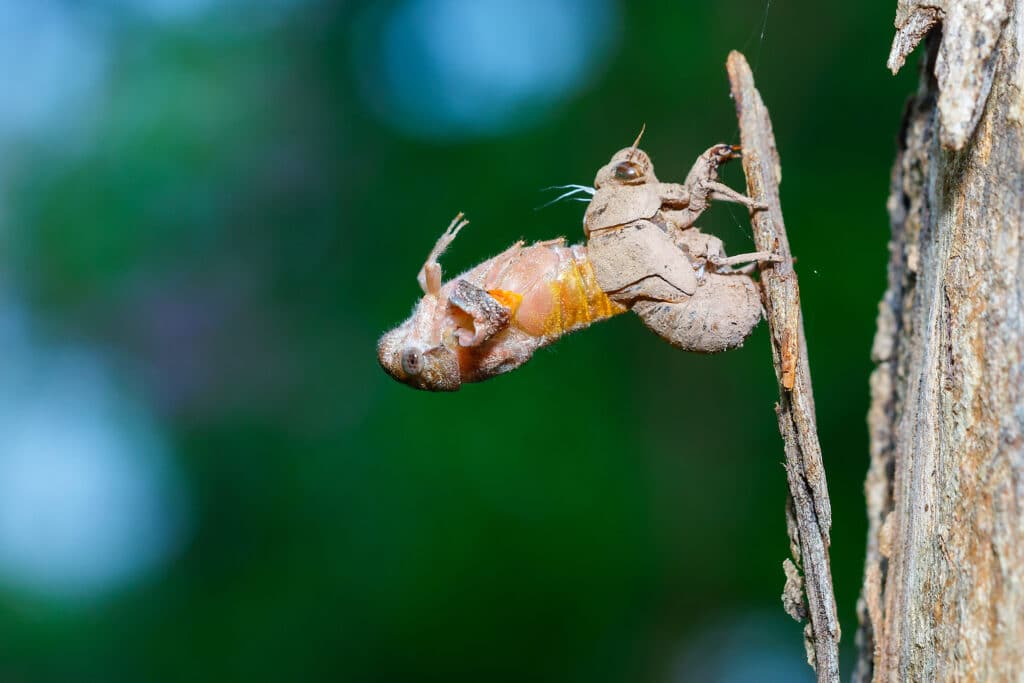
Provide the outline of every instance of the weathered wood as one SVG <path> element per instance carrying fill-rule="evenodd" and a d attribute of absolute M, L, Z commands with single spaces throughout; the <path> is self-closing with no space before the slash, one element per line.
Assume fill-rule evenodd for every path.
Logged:
<path fill-rule="evenodd" d="M 1020 0 L 900 0 L 890 66 L 896 69 L 929 29 L 919 91 L 906 108 L 889 203 L 892 230 L 888 289 L 879 307 L 869 418 L 871 461 L 866 486 L 869 527 L 864 583 L 858 609 L 860 654 L 854 681 L 1020 681 L 1024 675 L 1024 324 L 1024 58 L 1024 2 Z"/>
<path fill-rule="evenodd" d="M 831 510 L 817 433 L 813 395 L 801 313 L 797 278 L 782 216 L 778 187 L 782 175 L 769 115 L 755 87 L 751 71 L 743 55 L 734 51 L 728 57 L 727 68 L 739 120 L 748 195 L 770 208 L 752 213 L 754 240 L 758 250 L 778 253 L 783 260 L 776 264 L 762 264 L 761 273 L 775 368 L 780 390 L 780 400 L 776 407 L 780 431 L 783 437 L 790 498 L 787 507 L 787 521 L 794 563 L 787 559 L 783 564 L 787 579 L 782 599 L 787 612 L 799 620 L 804 614 L 810 618 L 804 631 L 809 663 L 815 668 L 819 681 L 839 681 L 838 643 L 840 635 L 828 556 Z M 801 587 L 806 595 L 807 607 L 803 609 Z M 796 566 L 803 570 L 802 583 Z"/>

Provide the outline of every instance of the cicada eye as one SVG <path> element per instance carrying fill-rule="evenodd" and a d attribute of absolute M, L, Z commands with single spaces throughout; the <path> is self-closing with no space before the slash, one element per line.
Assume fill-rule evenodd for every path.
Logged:
<path fill-rule="evenodd" d="M 421 353 L 416 348 L 405 348 L 401 355 L 401 363 L 403 371 L 408 375 L 413 376 L 419 375 L 423 368 L 423 361 Z"/>
<path fill-rule="evenodd" d="M 642 168 L 637 164 L 631 161 L 622 161 L 615 166 L 614 171 L 614 177 L 619 180 L 626 181 L 632 181 L 641 178 L 644 174 Z"/>

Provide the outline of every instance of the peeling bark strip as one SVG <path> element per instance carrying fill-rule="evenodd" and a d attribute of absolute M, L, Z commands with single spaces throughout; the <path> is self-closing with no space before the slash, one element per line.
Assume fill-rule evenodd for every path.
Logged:
<path fill-rule="evenodd" d="M 1024 248 L 1024 54 L 1024 0 L 949 0 L 924 3 L 913 0 L 900 2 L 894 52 L 896 68 L 921 37 L 920 13 L 934 11 L 943 25 L 929 36 L 919 90 L 905 113 L 889 204 L 892 227 L 888 288 L 879 309 L 868 421 L 871 439 L 871 461 L 866 483 L 869 529 L 864 583 L 858 607 L 860 655 L 854 681 L 1020 681 L 1024 675 Z"/>
<path fill-rule="evenodd" d="M 754 236 L 758 250 L 777 252 L 784 260 L 773 266 L 762 266 L 761 275 L 772 342 L 773 358 L 781 394 L 776 410 L 784 443 L 790 499 L 787 506 L 787 523 L 795 564 L 787 559 L 783 566 L 787 577 L 783 598 L 785 610 L 796 618 L 805 613 L 810 619 L 804 631 L 809 663 L 816 669 L 818 681 L 839 681 L 838 644 L 840 636 L 828 556 L 831 510 L 816 427 L 813 396 L 801 314 L 797 279 L 781 213 L 778 185 L 781 179 L 781 170 L 769 115 L 754 84 L 752 73 L 743 55 L 735 51 L 729 54 L 727 68 L 739 120 L 748 195 L 771 208 L 751 214 Z M 801 603 L 801 580 L 796 566 L 802 567 L 807 609 Z"/>
<path fill-rule="evenodd" d="M 935 67 L 939 93 L 938 108 L 940 122 L 939 137 L 944 147 L 960 151 L 973 133 L 991 91 L 996 47 L 1010 13 L 1011 0 L 899 0 L 895 23 L 897 30 L 887 65 L 895 75 L 905 62 L 906 58 L 935 25 L 942 23 L 943 35 Z"/>

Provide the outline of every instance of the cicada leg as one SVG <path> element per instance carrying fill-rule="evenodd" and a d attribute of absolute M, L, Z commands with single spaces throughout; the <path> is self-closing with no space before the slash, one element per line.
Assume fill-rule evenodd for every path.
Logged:
<path fill-rule="evenodd" d="M 417 280 L 425 294 L 438 295 L 442 284 L 442 271 L 438 259 L 451 244 L 464 226 L 468 225 L 468 220 L 464 220 L 464 214 L 459 212 L 442 235 L 437 241 L 417 276 Z"/>
<path fill-rule="evenodd" d="M 760 263 L 777 263 L 783 260 L 780 255 L 767 251 L 754 252 L 727 257 L 721 256 L 708 256 L 708 262 L 721 272 L 728 273 L 735 273 L 748 274 L 753 272 Z M 731 269 L 731 265 L 748 264 L 743 267 L 738 269 Z"/>

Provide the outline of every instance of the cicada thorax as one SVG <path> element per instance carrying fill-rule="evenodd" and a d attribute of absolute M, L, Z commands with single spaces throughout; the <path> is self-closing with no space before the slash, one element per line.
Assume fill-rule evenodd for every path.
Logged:
<path fill-rule="evenodd" d="M 609 163 L 599 170 L 595 179 L 595 191 L 584 217 L 584 232 L 588 238 L 587 247 L 599 284 L 613 300 L 628 306 L 641 297 L 667 301 L 679 301 L 695 293 L 697 284 L 693 266 L 673 241 L 680 230 L 665 219 L 663 210 L 673 206 L 684 206 L 688 201 L 684 187 L 658 182 L 648 155 L 634 146 L 618 151 Z"/>
<path fill-rule="evenodd" d="M 672 302 L 681 301 L 697 292 L 698 283 L 694 264 L 679 246 L 680 231 L 664 221 L 658 212 L 651 220 L 636 220 L 621 226 L 591 232 L 587 244 L 588 253 L 599 284 L 612 300 L 627 306 L 638 300 L 649 299 Z"/>
<path fill-rule="evenodd" d="M 703 353 L 715 353 L 740 346 L 762 317 L 760 292 L 755 281 L 747 273 L 716 273 L 709 267 L 708 258 L 721 254 L 721 241 L 691 226 L 682 231 L 660 211 L 649 219 L 634 220 L 623 225 L 590 231 L 587 246 L 599 283 L 612 300 L 633 310 L 648 328 L 677 348 Z"/>
<path fill-rule="evenodd" d="M 600 231 L 617 228 L 642 219 L 652 219 L 661 209 L 661 198 L 657 191 L 658 186 L 649 183 L 629 186 L 606 186 L 597 188 L 584 216 L 584 232 L 588 237 Z"/>

